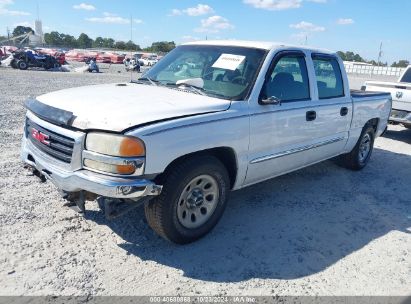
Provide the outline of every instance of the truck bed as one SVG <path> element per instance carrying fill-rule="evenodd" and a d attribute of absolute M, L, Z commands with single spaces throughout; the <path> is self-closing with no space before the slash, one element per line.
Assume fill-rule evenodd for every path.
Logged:
<path fill-rule="evenodd" d="M 391 94 L 393 101 L 392 108 L 395 110 L 411 112 L 411 83 L 407 83 L 401 82 L 393 83 L 381 82 L 367 81 L 365 84 L 367 91 L 378 91 L 382 90 L 387 92 Z"/>

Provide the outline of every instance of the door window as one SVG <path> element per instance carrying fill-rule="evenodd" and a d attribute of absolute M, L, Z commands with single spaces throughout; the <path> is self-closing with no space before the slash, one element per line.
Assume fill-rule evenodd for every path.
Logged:
<path fill-rule="evenodd" d="M 317 80 L 317 84 L 319 96 L 320 99 L 325 99 L 342 97 L 344 96 L 344 92 L 342 76 L 339 64 L 336 58 L 329 57 L 331 58 L 323 57 L 315 57 L 314 55 L 313 59 L 314 67 Z"/>
<path fill-rule="evenodd" d="M 304 55 L 299 55 L 291 54 L 289 55 L 285 55 L 279 59 L 266 82 L 263 89 L 263 98 L 275 97 L 283 102 L 292 101 L 306 100 L 310 99 L 310 92 L 307 68 Z"/>

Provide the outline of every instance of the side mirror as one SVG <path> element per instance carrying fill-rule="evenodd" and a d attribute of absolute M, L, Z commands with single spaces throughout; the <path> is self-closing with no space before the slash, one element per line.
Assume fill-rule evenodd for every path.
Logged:
<path fill-rule="evenodd" d="M 262 105 L 281 105 L 281 100 L 278 98 L 274 96 L 271 96 L 267 98 L 260 99 L 259 103 Z"/>

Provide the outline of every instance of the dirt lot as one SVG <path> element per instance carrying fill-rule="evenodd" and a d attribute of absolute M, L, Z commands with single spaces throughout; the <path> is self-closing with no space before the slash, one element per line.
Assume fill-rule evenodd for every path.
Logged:
<path fill-rule="evenodd" d="M 129 81 L 130 73 L 117 73 L 121 66 L 111 68 L 102 74 L 57 73 L 0 69 L 0 295 L 214 295 L 411 295 L 411 131 L 398 126 L 390 127 L 385 137 L 378 139 L 370 165 L 363 172 L 351 172 L 327 162 L 233 193 L 221 222 L 206 238 L 187 246 L 176 246 L 162 240 L 147 227 L 141 207 L 119 220 L 107 221 L 95 202 L 88 205 L 89 211 L 84 219 L 62 205 L 63 201 L 50 183 L 43 184 L 23 170 L 19 158 L 19 148 L 25 112 L 22 105 L 25 98 L 55 90 L 89 84 Z M 357 86 L 363 80 L 353 77 Z"/>

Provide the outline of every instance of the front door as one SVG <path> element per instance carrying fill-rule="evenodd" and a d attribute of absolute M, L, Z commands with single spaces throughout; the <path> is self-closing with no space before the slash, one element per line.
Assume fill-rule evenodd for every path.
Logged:
<path fill-rule="evenodd" d="M 252 184 L 278 175 L 304 166 L 311 161 L 307 152 L 304 148 L 310 145 L 315 131 L 315 121 L 310 107 L 311 97 L 315 92 L 310 88 L 309 75 L 307 68 L 306 54 L 298 51 L 285 51 L 275 56 L 265 78 L 265 82 L 259 100 L 266 99 L 278 100 L 279 104 L 250 104 L 250 131 L 249 164 L 245 184 Z"/>

